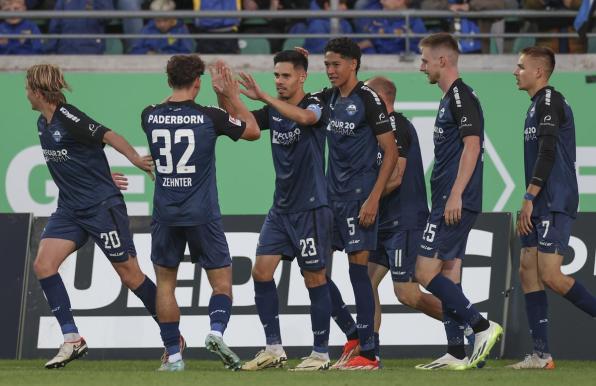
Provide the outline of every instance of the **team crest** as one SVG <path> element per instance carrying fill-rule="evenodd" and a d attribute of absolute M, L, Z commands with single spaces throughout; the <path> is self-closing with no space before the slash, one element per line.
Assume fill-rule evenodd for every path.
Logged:
<path fill-rule="evenodd" d="M 445 112 L 445 108 L 444 107 L 440 109 L 439 112 L 439 118 L 443 118 Z"/>
<path fill-rule="evenodd" d="M 346 112 L 351 116 L 353 116 L 357 111 L 357 107 L 353 104 L 351 104 L 346 107 Z"/>
<path fill-rule="evenodd" d="M 59 130 L 56 130 L 52 135 L 53 138 L 55 142 L 60 142 L 62 138 L 62 135 Z"/>

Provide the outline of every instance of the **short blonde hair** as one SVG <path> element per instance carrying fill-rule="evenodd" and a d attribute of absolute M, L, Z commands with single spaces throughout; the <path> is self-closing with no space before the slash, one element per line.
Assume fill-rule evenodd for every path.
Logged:
<path fill-rule="evenodd" d="M 166 12 L 168 11 L 172 11 L 176 9 L 176 5 L 174 1 L 170 0 L 153 0 L 150 5 L 150 9 L 153 11 L 162 11 Z"/>
<path fill-rule="evenodd" d="M 33 91 L 37 91 L 41 93 L 46 102 L 53 104 L 65 103 L 66 99 L 62 91 L 63 89 L 72 90 L 65 80 L 62 70 L 57 66 L 50 64 L 39 64 L 28 68 L 26 76 L 27 86 Z"/>

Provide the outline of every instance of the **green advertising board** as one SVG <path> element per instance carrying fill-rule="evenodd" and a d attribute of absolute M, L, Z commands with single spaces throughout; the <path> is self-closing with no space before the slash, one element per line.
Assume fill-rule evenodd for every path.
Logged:
<path fill-rule="evenodd" d="M 518 209 L 524 189 L 523 176 L 523 124 L 530 101 L 527 94 L 516 89 L 514 78 L 510 73 L 495 72 L 463 73 L 464 80 L 476 90 L 484 109 L 486 136 L 483 210 L 488 211 L 514 211 Z M 0 158 L 0 212 L 32 212 L 38 215 L 49 215 L 55 207 L 58 193 L 45 165 L 36 133 L 37 112 L 31 110 L 25 95 L 23 73 L 2 73 L 0 77 L 0 110 L 2 136 Z M 146 138 L 140 127 L 140 114 L 144 106 L 162 101 L 170 93 L 164 74 L 96 73 L 71 73 L 66 76 L 74 91 L 66 95 L 69 101 L 106 126 L 120 133 L 141 151 L 147 152 Z M 265 214 L 272 202 L 274 178 L 268 133 L 256 142 L 234 142 L 222 137 L 217 146 L 217 172 L 221 209 L 224 214 Z M 577 164 L 580 188 L 580 211 L 596 211 L 596 139 L 593 115 L 596 104 L 596 85 L 585 84 L 585 73 L 555 73 L 551 83 L 565 95 L 574 112 L 577 132 L 578 158 Z M 396 82 L 398 93 L 398 109 L 413 121 L 420 137 L 427 180 L 432 166 L 432 135 L 436 110 L 442 93 L 437 86 L 428 84 L 424 75 L 410 72 L 373 74 L 365 72 L 359 75 L 361 79 L 376 75 L 384 75 Z M 130 177 L 130 189 L 125 194 L 130 214 L 141 215 L 150 214 L 153 188 L 152 182 L 112 149 L 106 149 L 113 170 L 123 172 Z M 312 73 L 305 84 L 306 91 L 315 91 L 328 84 L 325 73 Z M 216 104 L 215 96 L 210 86 L 209 79 L 206 75 L 197 101 L 202 104 Z M 270 93 L 275 93 L 272 75 L 268 73 L 255 73 L 255 77 L 261 86 Z M 247 101 L 249 108 L 259 108 L 259 102 Z"/>

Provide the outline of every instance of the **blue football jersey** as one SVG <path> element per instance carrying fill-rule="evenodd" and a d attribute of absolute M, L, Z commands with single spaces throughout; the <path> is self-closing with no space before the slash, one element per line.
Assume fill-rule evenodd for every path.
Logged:
<path fill-rule="evenodd" d="M 462 202 L 463 208 L 477 212 L 482 211 L 482 181 L 483 177 L 484 121 L 482 109 L 479 101 L 473 90 L 460 79 L 457 79 L 440 101 L 439 110 L 435 121 L 434 134 L 434 149 L 435 161 L 431 178 L 432 211 L 443 210 L 457 176 L 460 160 L 464 148 L 463 137 L 471 135 L 480 136 L 481 152 L 478 158 L 475 169 L 462 195 Z"/>
<path fill-rule="evenodd" d="M 275 109 L 269 106 L 264 106 L 261 110 L 252 111 L 261 130 L 269 130 L 270 134 L 272 156 L 276 176 L 273 206 L 279 213 L 294 213 L 327 205 L 327 186 L 324 167 L 325 137 L 324 127 L 325 121 L 322 116 L 314 126 L 300 126 L 294 122 L 284 117 Z M 323 105 L 317 94 L 312 95 L 307 94 L 297 106 L 306 109 L 311 109 L 319 114 L 323 114 Z"/>
<path fill-rule="evenodd" d="M 406 158 L 407 162 L 400 186 L 386 196 L 381 199 L 379 210 L 379 232 L 397 230 L 412 230 L 424 228 L 429 213 L 426 195 L 426 188 L 424 178 L 424 172 L 419 141 L 415 128 L 409 120 L 400 113 L 392 112 L 389 117 L 393 128 L 400 158 Z"/>
<path fill-rule="evenodd" d="M 99 204 L 108 198 L 121 195 L 112 180 L 109 166 L 103 148 L 103 136 L 109 129 L 92 119 L 72 105 L 68 104 L 59 104 L 49 124 L 42 114 L 37 121 L 38 132 L 43 154 L 50 173 L 59 190 L 58 206 L 73 211 L 78 211 L 90 208 Z"/>
<path fill-rule="evenodd" d="M 379 148 L 376 136 L 392 130 L 387 111 L 384 105 L 376 93 L 360 81 L 347 97 L 342 97 L 337 88 L 324 89 L 320 94 L 328 113 L 328 123 L 326 129 L 329 151 L 329 161 L 327 173 L 328 188 L 330 199 L 343 201 L 356 200 L 365 200 L 371 192 L 378 175 L 377 157 Z"/>
<path fill-rule="evenodd" d="M 527 187 L 533 176 L 533 172 L 539 152 L 539 136 L 556 136 L 554 165 L 547 180 L 543 184 L 542 189 L 534 201 L 533 216 L 545 215 L 551 212 L 560 212 L 565 213 L 572 217 L 576 217 L 579 200 L 578 187 L 575 167 L 576 157 L 576 147 L 574 117 L 571 108 L 563 96 L 551 86 L 542 89 L 535 94 L 526 116 L 524 131 L 524 151 L 525 181 Z"/>
<path fill-rule="evenodd" d="M 243 135 L 245 123 L 232 117 L 219 107 L 205 107 L 190 101 L 180 102 L 168 102 L 147 107 L 141 114 L 142 127 L 147 136 L 151 153 L 156 165 L 156 176 L 153 207 L 153 220 L 168 225 L 189 226 L 209 223 L 221 217 L 216 182 L 215 147 L 218 136 L 225 135 L 236 141 Z"/>

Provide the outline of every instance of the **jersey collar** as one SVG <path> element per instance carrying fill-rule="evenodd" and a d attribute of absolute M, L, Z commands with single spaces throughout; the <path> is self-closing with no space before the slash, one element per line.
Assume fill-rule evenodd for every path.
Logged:
<path fill-rule="evenodd" d="M 537 91 L 531 99 L 533 101 L 535 101 L 537 98 L 545 93 L 547 89 L 554 90 L 554 89 L 552 86 L 548 85 L 544 87 Z"/>

